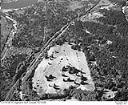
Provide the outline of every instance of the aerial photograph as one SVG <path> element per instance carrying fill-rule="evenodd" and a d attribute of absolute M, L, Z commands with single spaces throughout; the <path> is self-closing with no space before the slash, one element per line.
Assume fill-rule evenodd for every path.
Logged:
<path fill-rule="evenodd" d="M 107 101 L 114 101 L 124 101 L 128 103 L 128 33 L 128 0 L 0 0 L 0 9 L 1 21 L 0 19 L 1 35 L 0 39 L 1 41 L 1 55 L 0 78 L 0 103 L 4 101 L 53 101 L 61 101 L 65 102 L 70 101 L 96 101 L 100 102 Z"/>

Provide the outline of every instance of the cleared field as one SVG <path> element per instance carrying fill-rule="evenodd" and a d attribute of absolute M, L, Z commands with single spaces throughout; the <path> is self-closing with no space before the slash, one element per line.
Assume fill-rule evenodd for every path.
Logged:
<path fill-rule="evenodd" d="M 94 84 L 91 78 L 90 71 L 87 64 L 86 58 L 83 52 L 81 51 L 77 51 L 72 49 L 70 45 L 66 44 L 65 44 L 61 46 L 56 46 L 51 48 L 48 52 L 48 59 L 43 59 L 35 71 L 35 73 L 33 79 L 33 87 L 36 92 L 40 95 L 47 93 L 53 94 L 55 93 L 56 95 L 59 91 L 61 95 L 62 93 L 63 95 L 63 90 L 66 89 L 67 89 L 71 86 L 73 86 L 81 89 L 84 90 L 94 91 Z"/>

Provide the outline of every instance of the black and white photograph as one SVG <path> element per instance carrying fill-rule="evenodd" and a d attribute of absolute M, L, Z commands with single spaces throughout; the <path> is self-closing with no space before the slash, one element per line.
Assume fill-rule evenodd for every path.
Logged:
<path fill-rule="evenodd" d="M 43 102 L 43 104 L 47 104 L 47 102 L 51 102 L 55 105 L 54 102 L 61 102 L 66 105 L 71 102 L 77 105 L 81 103 L 84 105 L 97 105 L 92 103 L 98 102 L 99 105 L 105 105 L 104 102 L 108 104 L 112 102 L 110 105 L 128 105 L 128 35 L 128 0 L 0 0 L 0 9 L 1 21 L 0 19 L 1 34 L 0 38 L 1 42 L 0 46 L 1 52 L 0 81 L 0 103 L 19 102 L 34 102 Z"/>

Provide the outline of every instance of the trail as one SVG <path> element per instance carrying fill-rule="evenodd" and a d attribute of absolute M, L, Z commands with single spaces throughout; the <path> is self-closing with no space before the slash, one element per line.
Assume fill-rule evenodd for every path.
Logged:
<path fill-rule="evenodd" d="M 1 54 L 1 59 L 2 61 L 5 57 L 8 51 L 8 50 L 12 45 L 12 41 L 17 30 L 17 22 L 13 19 L 6 15 L 5 17 L 13 22 L 13 28 L 10 33 L 7 39 L 7 41 L 3 50 Z"/>

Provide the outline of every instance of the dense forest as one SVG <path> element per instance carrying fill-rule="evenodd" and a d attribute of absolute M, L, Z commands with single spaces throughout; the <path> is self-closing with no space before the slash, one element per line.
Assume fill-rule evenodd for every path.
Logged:
<path fill-rule="evenodd" d="M 72 87 L 66 90 L 64 96 L 52 95 L 46 94 L 40 98 L 36 93 L 36 92 L 32 90 L 32 83 L 30 77 L 26 83 L 26 94 L 25 100 L 36 100 L 43 99 L 41 100 L 50 99 L 56 99 L 61 98 L 65 100 L 74 97 L 81 101 L 128 101 L 128 22 L 125 15 L 121 10 L 115 9 L 100 9 L 97 11 L 104 15 L 104 16 L 96 19 L 97 22 L 93 21 L 87 21 L 83 22 L 77 19 L 78 15 L 75 11 L 66 11 L 66 9 L 63 5 L 57 4 L 51 4 L 48 9 L 44 10 L 44 3 L 38 3 L 26 9 L 25 9 L 23 13 L 19 14 L 17 12 L 13 11 L 8 12 L 9 16 L 16 20 L 19 24 L 17 32 L 14 37 L 12 41 L 12 46 L 18 48 L 28 48 L 32 49 L 31 55 L 23 54 L 17 54 L 11 55 L 2 60 L 1 68 L 0 73 L 0 87 L 1 101 L 5 100 L 7 93 L 12 85 L 21 77 L 21 74 L 25 74 L 27 72 L 27 68 L 35 57 L 40 51 L 43 46 L 48 42 L 48 40 L 66 25 L 70 23 L 74 19 L 73 24 L 69 25 L 68 29 L 63 33 L 61 37 L 54 41 L 51 46 L 57 45 L 61 45 L 68 41 L 69 44 L 74 43 L 76 44 L 72 46 L 72 49 L 80 51 L 82 50 L 85 53 L 91 73 L 91 75 L 95 84 L 95 91 L 91 92 L 92 91 L 83 91 L 79 89 L 76 89 Z M 106 89 L 116 92 L 115 97 L 111 98 L 105 98 L 104 95 Z M 113 3 L 117 4 L 121 8 L 126 5 L 126 1 L 122 0 L 123 1 L 117 0 L 115 3 L 115 0 L 109 0 Z M 21 100 L 17 94 L 15 93 L 12 100 Z M 57 11 L 55 14 L 53 10 Z M 86 32 L 87 29 L 90 33 Z M 93 63 L 96 62 L 96 64 Z"/>

